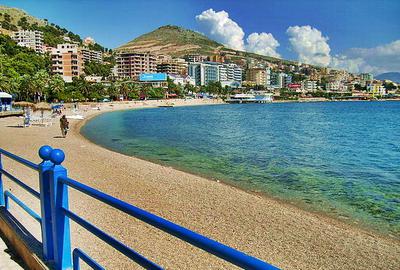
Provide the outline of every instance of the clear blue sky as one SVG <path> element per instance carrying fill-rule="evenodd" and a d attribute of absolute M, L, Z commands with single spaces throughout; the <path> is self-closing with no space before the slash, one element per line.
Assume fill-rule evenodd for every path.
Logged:
<path fill-rule="evenodd" d="M 199 30 L 199 26 L 195 16 L 210 8 L 216 11 L 224 10 L 229 13 L 229 17 L 241 26 L 247 35 L 253 32 L 264 32 L 271 33 L 279 41 L 280 45 L 277 50 L 284 58 L 295 59 L 296 55 L 291 51 L 286 31 L 289 26 L 300 25 L 310 25 L 321 31 L 323 35 L 328 37 L 332 55 L 344 52 L 347 49 L 357 47 L 367 48 L 389 43 L 400 38 L 400 0 L 337 0 L 333 1 L 317 0 L 263 0 L 256 1 L 250 0 L 216 0 L 212 1 L 204 0 L 157 0 L 137 1 L 75 0 L 0 0 L 0 4 L 21 8 L 33 15 L 41 18 L 45 18 L 82 36 L 92 36 L 101 44 L 110 48 L 114 48 L 140 35 L 163 25 L 170 24 L 178 25 L 195 30 Z"/>

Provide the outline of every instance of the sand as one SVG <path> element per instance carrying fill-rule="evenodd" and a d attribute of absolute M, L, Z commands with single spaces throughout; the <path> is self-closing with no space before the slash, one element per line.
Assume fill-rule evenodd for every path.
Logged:
<path fill-rule="evenodd" d="M 84 121 L 71 119 L 71 131 L 66 139 L 61 139 L 57 118 L 54 125 L 49 127 L 41 127 L 17 128 L 22 119 L 12 117 L 0 119 L 0 147 L 38 163 L 41 161 L 36 152 L 40 146 L 47 144 L 65 151 L 66 159 L 63 165 L 67 167 L 69 176 L 91 186 L 190 229 L 254 256 L 258 257 L 282 269 L 400 269 L 400 241 L 395 239 L 372 232 L 317 213 L 308 212 L 293 205 L 270 198 L 247 192 L 231 186 L 136 158 L 116 153 L 91 143 L 80 135 L 79 130 Z M 76 191 L 70 191 L 70 206 L 73 211 L 95 224 L 135 250 L 167 269 L 235 269 L 232 265 L 225 262 L 196 248 L 115 210 Z M 72 222 L 73 245 L 81 248 L 108 269 L 141 269 L 137 265 L 77 225 Z M 38 188 L 36 173 L 3 157 L 4 167 L 33 187 Z M 90 108 L 84 113 L 87 118 L 102 112 L 123 109 L 157 106 L 158 102 L 136 103 L 104 104 L 99 112 Z M 8 181 L 4 185 L 39 212 L 37 200 Z M 40 238 L 39 226 L 27 216 L 21 214 L 17 206 L 13 206 L 11 211 L 20 216 L 25 226 L 29 227 Z M 169 101 L 179 105 L 191 105 L 204 104 L 205 101 L 190 100 L 186 101 Z"/>

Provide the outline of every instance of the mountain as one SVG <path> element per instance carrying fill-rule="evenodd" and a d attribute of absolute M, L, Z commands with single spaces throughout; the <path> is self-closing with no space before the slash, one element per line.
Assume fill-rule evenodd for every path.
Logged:
<path fill-rule="evenodd" d="M 170 55 L 174 57 L 182 57 L 187 54 L 197 53 L 203 55 L 225 54 L 228 57 L 235 61 L 239 61 L 248 58 L 273 62 L 278 63 L 294 63 L 294 62 L 247 52 L 230 49 L 219 43 L 210 39 L 201 33 L 197 32 L 177 26 L 170 25 L 166 25 L 146 34 L 140 36 L 117 48 L 116 51 L 125 51 L 150 52 Z"/>
<path fill-rule="evenodd" d="M 21 19 L 25 17 L 28 24 L 36 24 L 39 26 L 43 26 L 47 24 L 45 20 L 39 19 L 30 15 L 21 9 L 4 6 L 0 5 L 0 32 L 7 34 L 11 33 L 12 31 L 16 31 L 17 29 L 21 29 L 21 26 L 17 24 Z"/>
<path fill-rule="evenodd" d="M 65 37 L 68 37 L 72 42 L 82 43 L 82 40 L 80 36 L 67 29 L 61 27 L 53 23 L 48 22 L 46 19 L 40 19 L 30 15 L 21 9 L 4 6 L 0 5 L 0 34 L 4 34 L 10 36 L 13 32 L 21 29 L 38 30 L 43 32 L 43 40 L 44 44 L 54 47 L 58 44 L 65 43 Z M 97 43 L 93 45 L 88 45 L 91 50 L 103 51 L 108 50 Z"/>
<path fill-rule="evenodd" d="M 390 80 L 394 82 L 400 83 L 400 72 L 386 72 L 388 73 L 383 73 L 376 76 L 375 78 L 379 80 Z"/>

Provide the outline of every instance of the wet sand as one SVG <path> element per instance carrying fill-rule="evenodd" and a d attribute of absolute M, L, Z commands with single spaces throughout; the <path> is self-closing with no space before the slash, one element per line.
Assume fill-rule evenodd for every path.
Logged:
<path fill-rule="evenodd" d="M 66 139 L 61 138 L 57 118 L 51 127 L 41 127 L 17 128 L 18 124 L 23 122 L 17 117 L 0 119 L 0 147 L 36 162 L 40 162 L 37 151 L 41 145 L 47 144 L 65 151 L 66 159 L 63 165 L 67 167 L 70 177 L 89 185 L 167 219 L 266 261 L 283 269 L 399 269 L 400 261 L 400 241 L 376 234 L 320 214 L 308 212 L 290 204 L 243 191 L 234 187 L 140 159 L 116 153 L 91 143 L 80 135 L 79 129 L 85 121 L 71 120 L 71 130 Z M 117 238 L 134 249 L 167 269 L 233 269 L 233 266 L 196 248 L 115 210 L 80 193 L 70 190 L 70 208 L 80 215 Z M 72 222 L 73 245 L 81 248 L 108 269 L 141 269 L 138 266 L 80 227 Z M 33 187 L 38 188 L 37 174 L 4 157 L 4 167 Z M 88 106 L 85 113 L 86 118 L 105 111 L 156 106 L 161 103 L 149 102 L 131 103 L 106 104 L 98 111 Z M 26 202 L 34 204 L 34 210 L 39 211 L 37 201 L 28 194 L 6 180 L 5 188 L 9 189 Z M 19 213 L 25 225 L 36 231 L 36 236 L 40 237 L 38 225 L 33 223 L 30 218 Z M 169 101 L 177 105 L 196 105 L 205 101 Z M 13 205 L 12 211 L 17 213 L 19 209 Z"/>

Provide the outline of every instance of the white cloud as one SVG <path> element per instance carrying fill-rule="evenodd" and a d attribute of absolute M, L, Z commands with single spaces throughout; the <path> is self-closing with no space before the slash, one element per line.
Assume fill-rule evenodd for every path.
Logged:
<path fill-rule="evenodd" d="M 226 11 L 221 11 L 217 12 L 212 9 L 209 9 L 196 16 L 196 19 L 204 29 L 212 38 L 230 48 L 243 51 L 245 50 L 263 55 L 275 57 L 280 57 L 276 50 L 280 43 L 269 33 L 253 33 L 248 36 L 247 40 L 247 44 L 245 44 L 244 39 L 245 34 L 243 30 L 236 22 L 231 19 Z"/>
<path fill-rule="evenodd" d="M 276 52 L 277 47 L 279 46 L 279 42 L 275 39 L 271 33 L 265 33 L 263 32 L 259 34 L 258 33 L 254 33 L 250 34 L 247 38 L 247 43 L 246 47 L 247 51 L 253 52 L 259 54 L 274 57 L 278 57 L 279 59 L 280 55 Z"/>
<path fill-rule="evenodd" d="M 378 74 L 386 72 L 400 72 L 400 40 L 397 40 L 390 43 L 371 48 L 352 48 L 340 55 L 332 58 L 331 66 L 335 68 L 342 68 L 356 73 L 367 72 Z"/>
<path fill-rule="evenodd" d="M 331 60 L 330 53 L 330 48 L 327 42 L 329 38 L 322 36 L 321 32 L 317 29 L 308 25 L 306 26 L 292 26 L 288 28 L 286 32 L 289 36 L 289 40 L 294 51 L 298 54 L 298 58 L 300 62 L 322 66 L 328 66 Z"/>
<path fill-rule="evenodd" d="M 235 22 L 229 18 L 229 14 L 224 11 L 216 12 L 212 9 L 207 9 L 209 10 L 204 11 L 199 15 L 196 16 L 196 20 L 203 26 L 205 27 L 206 31 L 210 33 L 211 37 L 222 43 L 228 47 L 233 49 L 240 50 L 244 50 L 245 48 L 243 38 L 244 40 L 244 33 L 241 27 Z"/>

